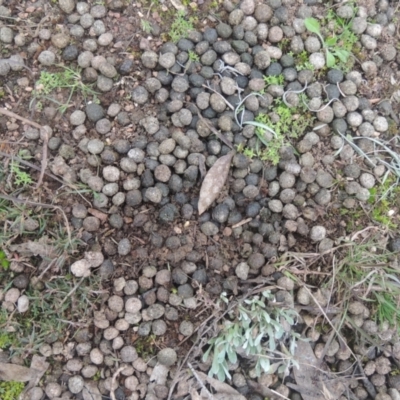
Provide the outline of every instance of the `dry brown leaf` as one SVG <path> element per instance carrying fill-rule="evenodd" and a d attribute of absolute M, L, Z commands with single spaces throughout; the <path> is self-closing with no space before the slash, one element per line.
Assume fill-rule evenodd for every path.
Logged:
<path fill-rule="evenodd" d="M 31 378 L 29 381 L 28 385 L 25 386 L 23 399 L 28 398 L 26 393 L 33 387 L 37 385 L 42 377 L 45 373 L 49 367 L 50 365 L 47 361 L 46 363 L 46 358 L 35 355 L 33 355 L 30 369 L 33 373 Z"/>
<path fill-rule="evenodd" d="M 29 381 L 37 376 L 37 370 L 30 368 L 14 364 L 8 363 L 0 363 L 0 381 L 10 381 L 25 382 Z"/>
<path fill-rule="evenodd" d="M 288 383 L 288 386 L 298 391 L 304 400 L 315 400 L 328 399 L 332 400 L 337 399 L 343 394 L 346 389 L 346 382 L 339 379 L 331 374 L 329 370 L 322 370 L 318 359 L 317 359 L 309 342 L 299 340 L 295 352 L 295 357 L 301 368 L 294 367 L 293 370 L 297 385 L 291 384 Z"/>
<path fill-rule="evenodd" d="M 9 246 L 9 251 L 18 253 L 22 257 L 40 256 L 43 258 L 47 258 L 52 259 L 58 257 L 58 253 L 56 248 L 46 243 L 47 238 L 42 238 L 45 240 L 35 241 L 29 241 L 19 244 Z"/>
<path fill-rule="evenodd" d="M 103 222 L 106 222 L 108 218 L 108 215 L 98 210 L 91 208 L 89 208 L 88 211 L 89 213 L 99 219 Z"/>
<path fill-rule="evenodd" d="M 203 400 L 202 398 L 194 388 L 192 388 L 190 392 L 191 398 L 191 400 Z"/>
<path fill-rule="evenodd" d="M 231 161 L 234 153 L 232 152 L 218 159 L 210 169 L 206 175 L 203 181 L 200 191 L 200 195 L 198 207 L 199 215 L 205 212 L 218 196 L 226 182 L 230 168 Z"/>

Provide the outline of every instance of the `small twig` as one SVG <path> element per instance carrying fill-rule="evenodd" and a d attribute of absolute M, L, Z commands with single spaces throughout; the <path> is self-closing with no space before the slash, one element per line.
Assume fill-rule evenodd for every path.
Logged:
<path fill-rule="evenodd" d="M 41 186 L 47 165 L 48 161 L 47 152 L 49 138 L 47 130 L 47 128 L 42 128 L 41 131 L 43 138 L 42 158 L 41 163 L 41 169 L 38 181 L 36 185 L 36 189 L 37 189 Z"/>
<path fill-rule="evenodd" d="M 31 121 L 14 113 L 14 112 L 8 110 L 4 108 L 0 108 L 0 114 L 2 114 L 11 118 L 19 119 L 20 120 L 27 124 L 31 125 L 39 129 L 42 129 L 42 126 L 33 121 Z"/>
<path fill-rule="evenodd" d="M 234 111 L 235 108 L 218 92 L 210 86 L 209 82 L 208 85 L 203 84 L 202 87 L 203 87 L 210 90 L 221 97 L 223 100 L 232 111 Z"/>
<path fill-rule="evenodd" d="M 250 218 L 243 220 L 239 222 L 232 226 L 232 229 L 238 228 L 239 227 L 251 221 L 252 221 L 253 218 Z"/>
<path fill-rule="evenodd" d="M 209 391 L 206 387 L 203 382 L 200 378 L 195 370 L 192 366 L 190 362 L 187 363 L 187 364 L 193 375 L 200 385 L 207 395 L 210 400 L 214 400 L 214 397 Z"/>
<path fill-rule="evenodd" d="M 121 372 L 127 368 L 127 366 L 123 366 L 123 367 L 118 368 L 116 372 L 113 375 L 111 382 L 110 394 L 110 398 L 113 400 L 117 400 L 116 399 L 114 391 L 114 385 L 118 376 Z"/>
<path fill-rule="evenodd" d="M 302 285 L 307 291 L 321 312 L 322 313 L 329 324 L 335 332 L 345 345 L 350 351 L 355 360 L 357 360 L 357 356 L 355 354 L 345 341 L 342 336 L 333 323 L 328 317 L 321 305 L 320 305 L 318 301 L 306 285 Z M 322 361 L 320 358 L 320 362 Z"/>
<path fill-rule="evenodd" d="M 215 129 L 213 125 L 206 120 L 201 114 L 198 108 L 193 103 L 187 102 L 190 104 L 192 104 L 196 111 L 198 115 L 198 116 L 207 126 L 217 137 L 219 139 L 223 142 L 229 147 L 233 150 L 234 148 L 233 144 L 222 134 Z"/>

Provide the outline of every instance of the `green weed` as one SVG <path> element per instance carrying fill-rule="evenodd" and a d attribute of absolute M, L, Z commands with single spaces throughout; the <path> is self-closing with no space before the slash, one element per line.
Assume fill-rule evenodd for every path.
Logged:
<path fill-rule="evenodd" d="M 327 14 L 326 22 L 332 21 L 333 30 L 324 38 L 321 32 L 321 27 L 319 22 L 314 18 L 306 18 L 304 22 L 308 31 L 317 35 L 321 42 L 326 54 L 326 64 L 329 69 L 337 65 L 341 67 L 345 66 L 351 56 L 353 47 L 358 40 L 356 35 L 351 30 L 352 20 L 343 19 L 338 16 L 331 10 Z"/>
<path fill-rule="evenodd" d="M 284 78 L 285 77 L 281 74 L 279 75 L 274 75 L 264 76 L 263 78 L 267 86 L 272 85 L 283 85 L 285 81 Z"/>
<path fill-rule="evenodd" d="M 191 50 L 188 51 L 189 60 L 192 62 L 198 62 L 200 59 L 198 54 Z"/>
<path fill-rule="evenodd" d="M 149 335 L 151 336 L 143 337 L 139 337 L 134 343 L 135 348 L 139 356 L 145 359 L 152 357 L 155 353 L 156 349 L 154 345 L 155 339 L 156 341 L 156 336 L 154 335 Z"/>
<path fill-rule="evenodd" d="M 184 11 L 180 10 L 177 14 L 171 26 L 170 30 L 168 34 L 172 42 L 176 43 L 182 38 L 186 38 L 191 30 L 194 30 L 194 24 L 196 21 L 196 17 L 187 17 Z"/>
<path fill-rule="evenodd" d="M 21 382 L 11 381 L 5 382 L 7 381 L 4 381 L 0 382 L 0 396 L 2 400 L 17 400 L 22 392 L 23 392 L 25 385 Z"/>
<path fill-rule="evenodd" d="M 146 33 L 150 34 L 153 30 L 152 26 L 151 26 L 150 22 L 144 19 L 141 19 L 141 24 L 142 30 Z"/>
<path fill-rule="evenodd" d="M 398 300 L 400 297 L 400 281 L 397 268 L 393 263 L 393 254 L 387 250 L 385 243 L 380 236 L 377 235 L 361 243 L 351 242 L 345 247 L 346 251 L 336 267 L 335 285 L 338 297 L 335 300 L 341 299 L 343 303 L 343 309 L 346 310 L 349 302 L 354 299 L 364 301 L 370 305 L 372 318 L 374 318 L 378 324 L 389 323 L 390 326 L 397 328 L 400 334 L 400 310 Z M 326 286 L 331 287 L 333 281 L 330 280 Z"/>
<path fill-rule="evenodd" d="M 35 88 L 32 94 L 32 100 L 30 104 L 30 109 L 33 105 L 33 104 L 41 99 L 46 99 L 59 105 L 59 110 L 62 114 L 66 111 L 70 104 L 73 95 L 77 93 L 83 96 L 85 100 L 90 96 L 96 101 L 98 93 L 91 87 L 94 85 L 89 85 L 82 82 L 80 69 L 74 69 L 63 66 L 59 66 L 62 71 L 54 72 L 42 71 L 39 79 L 35 84 Z M 58 89 L 65 89 L 69 90 L 68 98 L 65 103 L 61 103 L 53 98 L 48 96 L 54 91 Z"/>
<path fill-rule="evenodd" d="M 29 174 L 21 169 L 19 163 L 13 160 L 10 165 L 10 172 L 13 174 L 14 178 L 14 184 L 17 186 L 25 186 L 29 185 L 33 183 L 33 180 Z"/>
<path fill-rule="evenodd" d="M 391 213 L 394 206 L 398 206 L 395 202 L 398 202 L 398 197 L 400 193 L 400 189 L 392 177 L 388 177 L 380 186 L 377 186 L 370 189 L 370 197 L 368 202 L 371 206 L 371 210 L 370 215 L 372 219 L 382 225 L 391 229 L 396 229 L 398 226 L 394 217 Z"/>
<path fill-rule="evenodd" d="M 4 332 L 0 334 L 0 349 L 5 350 L 3 349 L 8 349 L 12 344 L 13 343 L 13 339 L 10 333 L 6 333 Z"/>
<path fill-rule="evenodd" d="M 9 268 L 10 262 L 7 257 L 6 253 L 2 250 L 0 250 L 0 266 L 3 270 L 7 270 Z M 0 346 L 1 348 L 1 344 Z"/>
<path fill-rule="evenodd" d="M 241 347 L 246 355 L 255 361 L 255 372 L 258 377 L 263 373 L 271 374 L 277 372 L 287 374 L 292 366 L 299 366 L 293 358 L 296 342 L 301 337 L 290 328 L 297 323 L 297 312 L 293 309 L 287 309 L 281 305 L 274 305 L 276 296 L 267 290 L 262 292 L 261 296 L 254 296 L 239 302 L 235 308 L 230 312 L 230 318 L 224 321 L 223 325 L 218 335 L 208 342 L 209 347 L 203 356 L 203 361 L 207 361 L 212 352 L 212 365 L 209 372 L 210 376 L 216 375 L 222 382 L 227 378 L 232 379 L 229 370 L 229 363 L 235 364 L 238 360 L 237 350 Z M 220 299 L 227 304 L 229 300 L 222 294 Z"/>
<path fill-rule="evenodd" d="M 250 156 L 256 154 L 261 160 L 269 162 L 275 165 L 280 161 L 279 152 L 282 147 L 290 142 L 290 139 L 294 139 L 302 136 L 307 128 L 313 124 L 315 118 L 304 106 L 301 100 L 298 107 L 290 107 L 285 104 L 282 99 L 274 99 L 274 105 L 271 107 L 272 113 L 261 113 L 255 118 L 255 122 L 245 122 L 248 124 L 256 126 L 255 132 L 258 138 L 265 148 L 261 149 L 260 148 L 249 150 L 243 148 L 243 152 Z M 303 94 L 300 94 L 300 100 Z"/>
<path fill-rule="evenodd" d="M 309 58 L 308 52 L 304 50 L 302 52 L 295 56 L 295 67 L 297 71 L 305 70 L 309 70 L 313 71 L 315 69 L 314 68 L 313 64 L 310 63 Z"/>

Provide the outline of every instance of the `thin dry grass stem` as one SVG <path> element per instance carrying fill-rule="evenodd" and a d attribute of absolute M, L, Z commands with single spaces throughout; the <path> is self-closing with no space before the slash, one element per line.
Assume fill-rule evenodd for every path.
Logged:
<path fill-rule="evenodd" d="M 281 399 L 290 400 L 290 399 L 283 395 L 268 387 L 264 385 L 262 385 L 257 382 L 247 379 L 247 382 L 250 388 L 254 391 L 255 391 L 267 399 L 271 398 L 275 398 L 275 396 Z M 289 386 L 288 384 L 287 382 L 287 386 Z"/>
<path fill-rule="evenodd" d="M 39 280 L 41 280 L 45 273 L 56 263 L 57 259 L 53 259 L 49 264 L 42 272 L 39 276 L 38 279 Z"/>
<path fill-rule="evenodd" d="M 75 285 L 62 301 L 59 306 L 60 308 L 68 298 L 77 290 L 85 278 L 86 277 L 82 277 L 79 282 Z"/>
<path fill-rule="evenodd" d="M 321 312 L 324 316 L 327 321 L 332 328 L 340 339 L 345 345 L 349 350 L 356 361 L 357 357 L 350 347 L 349 347 L 340 333 L 332 322 L 328 317 L 324 310 L 310 290 L 304 285 L 303 287 L 306 289 L 310 296 Z M 322 360 L 323 359 L 319 360 L 322 361 Z"/>
<path fill-rule="evenodd" d="M 357 232 L 356 232 L 350 237 L 350 241 L 355 242 L 355 241 L 358 237 L 359 236 L 370 230 L 375 231 L 379 231 L 384 232 L 382 229 L 376 226 L 369 226 Z M 362 239 L 364 241 L 370 238 L 369 236 Z"/>
<path fill-rule="evenodd" d="M 71 230 L 69 224 L 68 219 L 65 213 L 61 207 L 53 205 L 51 205 L 43 203 L 35 202 L 25 199 L 19 199 L 15 197 L 7 195 L 1 194 L 0 195 L 0 199 L 4 199 L 7 200 L 21 204 L 29 205 L 33 206 L 37 206 L 50 209 L 54 209 L 58 210 L 62 213 L 65 223 L 65 227 L 67 231 L 68 239 L 68 240 L 71 246 L 72 243 L 72 239 Z"/>
<path fill-rule="evenodd" d="M 116 382 L 116 380 L 120 373 L 127 368 L 127 366 L 123 366 L 123 367 L 118 368 L 115 372 L 112 377 L 110 393 L 110 397 L 112 400 L 116 400 L 114 386 Z"/>
<path fill-rule="evenodd" d="M 233 150 L 234 148 L 233 144 L 221 133 L 217 131 L 215 127 L 213 126 L 211 122 L 207 121 L 201 114 L 197 106 L 194 104 L 190 102 L 185 102 L 191 105 L 195 110 L 200 120 L 202 120 L 207 126 L 217 137 L 220 140 Z"/>
<path fill-rule="evenodd" d="M 333 255 L 332 264 L 332 279 L 331 288 L 327 302 L 328 306 L 330 304 L 332 296 L 334 290 L 334 286 L 336 274 L 336 267 L 335 269 L 336 263 L 336 259 L 335 255 Z"/>

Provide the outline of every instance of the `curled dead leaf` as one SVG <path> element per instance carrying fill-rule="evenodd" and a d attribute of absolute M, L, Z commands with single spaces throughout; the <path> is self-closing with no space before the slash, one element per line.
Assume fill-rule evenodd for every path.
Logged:
<path fill-rule="evenodd" d="M 200 195 L 198 207 L 199 215 L 205 212 L 218 196 L 226 182 L 230 168 L 230 165 L 234 154 L 235 153 L 231 152 L 226 155 L 219 158 L 210 169 L 206 175 L 203 181 L 200 191 Z"/>

